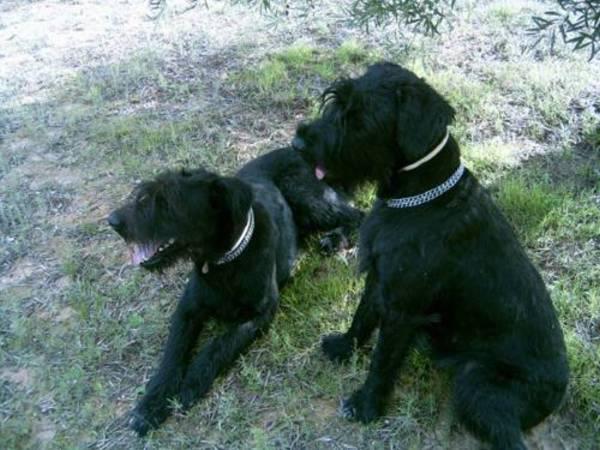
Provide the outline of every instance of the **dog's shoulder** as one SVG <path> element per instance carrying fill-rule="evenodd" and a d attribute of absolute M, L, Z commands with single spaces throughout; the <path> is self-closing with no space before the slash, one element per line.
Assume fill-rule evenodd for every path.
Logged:
<path fill-rule="evenodd" d="M 414 210 L 399 210 L 387 207 L 383 200 L 377 200 L 362 225 L 360 231 L 359 255 L 360 259 L 360 271 L 366 271 L 371 266 L 385 261 L 384 264 L 393 267 L 400 267 L 403 261 L 413 261 L 418 255 L 419 251 L 418 247 L 422 245 L 421 233 L 423 225 L 418 218 L 420 214 Z"/>

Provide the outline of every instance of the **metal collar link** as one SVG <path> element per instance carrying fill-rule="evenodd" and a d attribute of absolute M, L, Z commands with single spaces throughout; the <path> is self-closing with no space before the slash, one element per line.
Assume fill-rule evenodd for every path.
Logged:
<path fill-rule="evenodd" d="M 247 218 L 247 222 L 245 227 L 238 240 L 230 250 L 218 260 L 214 264 L 221 265 L 232 261 L 236 258 L 244 251 L 250 241 L 253 234 L 254 228 L 254 215 L 252 207 L 250 207 Z"/>
<path fill-rule="evenodd" d="M 406 208 L 418 206 L 426 203 L 440 196 L 448 191 L 456 185 L 462 176 L 465 168 L 461 162 L 456 170 L 445 182 L 430 190 L 414 196 L 390 199 L 386 200 L 386 206 L 393 208 Z"/>

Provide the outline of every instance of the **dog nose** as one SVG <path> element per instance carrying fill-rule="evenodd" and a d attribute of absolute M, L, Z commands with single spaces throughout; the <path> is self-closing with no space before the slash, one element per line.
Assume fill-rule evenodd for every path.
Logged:
<path fill-rule="evenodd" d="M 112 212 L 108 217 L 107 220 L 108 224 L 117 232 L 121 231 L 124 227 L 124 223 L 120 216 L 116 212 Z"/>
<path fill-rule="evenodd" d="M 294 137 L 291 144 L 293 148 L 297 151 L 301 151 L 305 149 L 306 147 L 306 145 L 303 139 L 297 136 L 295 137 Z"/>

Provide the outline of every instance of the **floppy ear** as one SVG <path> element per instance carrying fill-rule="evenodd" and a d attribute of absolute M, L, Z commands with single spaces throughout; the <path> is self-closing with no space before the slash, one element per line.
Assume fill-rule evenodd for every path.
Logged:
<path fill-rule="evenodd" d="M 397 100 L 396 113 L 397 117 L 396 138 L 403 162 L 408 163 L 414 162 L 424 156 L 442 140 L 446 132 L 447 126 L 451 124 L 454 119 L 455 111 L 443 97 L 422 80 L 417 84 L 404 84 L 396 90 Z"/>
<path fill-rule="evenodd" d="M 233 177 L 219 177 L 210 183 L 210 202 L 212 207 L 217 211 L 223 231 L 227 236 L 231 236 L 236 226 L 240 224 L 245 225 L 248 211 L 253 201 L 253 195 L 250 187 L 242 181 Z"/>

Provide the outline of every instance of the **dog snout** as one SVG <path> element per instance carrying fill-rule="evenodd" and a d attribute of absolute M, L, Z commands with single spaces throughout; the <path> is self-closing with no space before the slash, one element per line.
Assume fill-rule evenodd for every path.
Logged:
<path fill-rule="evenodd" d="M 295 137 L 294 137 L 291 144 L 293 148 L 297 151 L 302 151 L 306 149 L 306 145 L 305 140 L 297 136 Z"/>
<path fill-rule="evenodd" d="M 110 227 L 112 227 L 117 233 L 122 234 L 125 230 L 125 222 L 122 218 L 118 213 L 119 212 L 114 211 L 108 216 L 107 221 Z"/>

